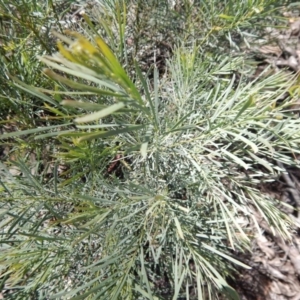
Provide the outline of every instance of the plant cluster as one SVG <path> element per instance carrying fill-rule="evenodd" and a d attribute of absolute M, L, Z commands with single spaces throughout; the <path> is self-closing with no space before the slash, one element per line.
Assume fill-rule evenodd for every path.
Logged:
<path fill-rule="evenodd" d="M 291 222 L 277 207 L 277 200 L 260 192 L 260 184 L 275 180 L 282 170 L 277 163 L 298 167 L 300 133 L 299 128 L 300 119 L 289 109 L 297 97 L 298 79 L 285 71 L 248 81 L 254 69 L 242 55 L 222 52 L 226 39 L 232 45 L 232 33 L 239 35 L 242 41 L 247 43 L 247 29 L 253 21 L 258 26 L 262 24 L 262 16 L 273 9 L 276 1 L 255 0 L 238 2 L 233 0 L 221 5 L 218 1 L 176 1 L 177 5 L 164 1 L 101 1 L 100 6 L 106 11 L 98 25 L 96 17 L 83 16 L 86 26 L 81 34 L 73 31 L 55 32 L 58 52 L 39 53 L 39 60 L 48 68 L 43 70 L 46 79 L 40 79 L 36 72 L 30 72 L 38 80 L 20 76 L 7 67 L 1 82 L 19 90 L 4 89 L 9 100 L 13 92 L 17 104 L 22 103 L 33 113 L 30 121 L 16 114 L 17 108 L 10 108 L 10 113 L 18 122 L 5 121 L 4 133 L 0 137 L 4 146 L 14 145 L 9 153 L 25 148 L 35 153 L 34 163 L 29 160 L 28 151 L 24 158 L 14 156 L 1 163 L 0 192 L 0 277 L 2 290 L 13 299 L 215 299 L 219 292 L 233 299 L 238 299 L 238 294 L 226 283 L 236 264 L 248 268 L 234 257 L 234 251 L 242 251 L 247 248 L 253 234 L 254 213 L 259 213 L 282 237 L 289 238 Z M 182 34 L 179 41 L 174 40 L 171 56 L 165 63 L 164 73 L 154 64 L 148 73 L 141 69 L 137 60 L 129 59 L 132 49 L 127 48 L 126 32 L 135 34 L 133 40 L 141 41 L 134 30 L 126 27 L 132 5 L 140 15 L 141 7 L 152 4 L 166 16 L 186 13 L 186 22 L 181 19 Z M 12 165 L 19 171 L 18 176 L 11 176 Z M 41 152 L 42 143 L 47 145 L 48 153 Z M 36 63 L 29 63 L 28 69 L 34 67 Z M 204 30 L 198 33 L 200 24 Z M 155 14 L 148 19 L 155 20 Z"/>

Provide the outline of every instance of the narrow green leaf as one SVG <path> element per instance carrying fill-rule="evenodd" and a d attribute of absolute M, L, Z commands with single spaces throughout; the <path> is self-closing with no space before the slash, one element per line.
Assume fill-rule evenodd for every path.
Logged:
<path fill-rule="evenodd" d="M 146 299 L 159 299 L 155 297 L 156 298 L 154 298 L 148 293 L 139 286 L 140 285 L 135 284 L 135 285 L 134 289 L 142 295 L 142 296 L 148 298 Z"/>
<path fill-rule="evenodd" d="M 51 33 L 56 37 L 65 42 L 66 44 L 71 45 L 74 43 L 74 40 L 71 39 L 60 33 L 56 31 L 52 31 Z"/>
<path fill-rule="evenodd" d="M 106 124 L 102 123 L 98 125 L 77 125 L 75 126 L 79 129 L 100 129 L 112 127 L 117 127 L 121 125 L 119 124 L 114 123 Z M 132 124 L 121 124 L 124 126 L 129 126 Z"/>
<path fill-rule="evenodd" d="M 62 117 L 62 118 L 66 118 L 71 117 L 62 112 L 58 109 L 55 107 L 53 107 L 49 105 L 46 103 L 44 103 L 44 105 L 45 109 L 46 109 L 54 114 L 55 114 Z"/>
<path fill-rule="evenodd" d="M 222 290 L 227 296 L 229 300 L 239 300 L 241 299 L 237 292 L 230 286 L 229 285 L 225 285 Z"/>
<path fill-rule="evenodd" d="M 74 121 L 78 123 L 85 123 L 95 121 L 100 119 L 104 117 L 112 114 L 125 106 L 126 105 L 122 102 L 118 102 L 118 103 L 112 105 L 100 111 L 81 117 L 76 118 Z"/>
<path fill-rule="evenodd" d="M 65 130 L 53 132 L 42 134 L 34 137 L 35 140 L 42 139 L 46 138 L 53 137 L 66 134 L 69 133 L 74 132 L 74 129 L 69 129 L 71 130 Z"/>
<path fill-rule="evenodd" d="M 76 197 L 78 197 L 80 199 L 91 201 L 93 203 L 98 203 L 98 202 L 102 204 L 103 205 L 115 205 L 119 203 L 120 202 L 108 200 L 107 199 L 103 199 L 98 197 L 94 197 L 86 195 L 76 195 Z"/>
<path fill-rule="evenodd" d="M 154 114 L 155 122 L 158 126 L 159 125 L 158 110 L 159 103 L 158 90 L 159 76 L 158 71 L 156 67 L 154 67 L 154 99 L 155 107 Z"/>
<path fill-rule="evenodd" d="M 56 58 L 45 56 L 46 57 L 42 57 L 39 59 L 47 65 L 57 70 L 59 70 L 67 74 L 69 74 L 86 80 L 97 84 L 97 85 L 106 87 L 116 92 L 122 92 L 123 90 L 121 87 L 109 80 L 103 75 L 96 72 L 95 71 L 84 66 L 79 65 L 68 61 L 61 58 Z M 67 66 L 61 65 L 61 64 L 65 64 Z M 60 64 L 59 64 L 55 62 L 59 62 Z"/>
<path fill-rule="evenodd" d="M 180 130 L 194 129 L 196 127 L 189 125 L 185 127 L 182 127 L 178 129 L 177 127 L 181 124 L 182 124 L 184 120 L 186 120 L 189 116 L 195 112 L 196 111 L 192 110 L 191 111 L 181 118 L 168 132 L 168 133 L 177 130 L 175 131 Z"/>
<path fill-rule="evenodd" d="M 236 121 L 241 115 L 244 111 L 255 104 L 254 97 L 255 96 L 251 95 L 248 100 L 247 100 L 243 106 L 237 114 L 233 121 Z"/>
<path fill-rule="evenodd" d="M 17 77 L 10 76 L 12 80 L 16 82 L 17 83 L 14 83 L 15 86 L 33 95 L 47 102 L 53 104 L 51 105 L 57 106 L 58 103 L 52 99 L 41 92 L 40 91 L 38 88 L 31 86 L 28 85 L 16 78 Z"/>
<path fill-rule="evenodd" d="M 177 232 L 179 236 L 182 240 L 184 240 L 184 236 L 182 231 L 180 223 L 177 217 L 174 217 L 174 221 L 177 229 Z"/>
<path fill-rule="evenodd" d="M 240 140 L 251 147 L 254 153 L 257 153 L 259 150 L 256 144 L 253 143 L 253 142 L 239 134 L 237 134 L 231 131 L 227 131 L 220 128 L 219 130 L 222 132 L 224 132 L 235 137 L 235 138 Z"/>
<path fill-rule="evenodd" d="M 102 290 L 113 286 L 116 284 L 108 283 L 112 280 L 109 278 L 105 280 L 104 281 L 102 276 L 98 276 L 90 280 L 86 283 L 81 285 L 77 288 L 70 291 L 66 291 L 60 292 L 51 296 L 50 295 L 50 299 L 69 299 L 69 298 L 73 300 L 83 300 L 87 299 L 88 296 L 98 291 L 98 290 Z M 60 298 L 64 296 L 68 296 L 65 298 Z M 81 295 L 77 296 L 74 295 L 78 295 L 79 292 L 80 294 Z M 85 293 L 80 292 L 82 291 Z M 71 295 L 72 297 L 69 296 Z"/>
<path fill-rule="evenodd" d="M 183 267 L 183 251 L 181 247 L 180 251 L 179 256 L 178 258 L 178 253 L 179 251 L 177 245 L 176 247 L 176 254 L 174 270 L 174 289 L 173 300 L 177 300 L 179 296 L 180 291 L 183 281 L 184 280 L 186 276 L 186 272 L 184 268 Z"/>
<path fill-rule="evenodd" d="M 54 241 L 58 240 L 63 241 L 72 241 L 66 238 L 54 237 L 50 237 L 34 234 L 33 234 L 22 232 L 20 230 L 19 234 L 21 235 L 35 238 L 36 240 L 45 241 Z"/>
<path fill-rule="evenodd" d="M 218 250 L 214 247 L 212 247 L 202 242 L 201 245 L 201 247 L 205 248 L 210 251 L 220 256 L 221 256 L 235 264 L 236 264 L 246 269 L 252 269 L 249 266 L 237 260 Z"/>
<path fill-rule="evenodd" d="M 8 133 L 0 135 L 0 139 L 4 139 L 8 138 L 21 136 L 24 135 L 37 133 L 39 132 L 48 130 L 65 126 L 72 124 L 73 123 L 65 123 L 67 124 L 56 125 L 44 127 L 31 129 L 20 131 Z"/>
<path fill-rule="evenodd" d="M 267 147 L 269 150 L 269 154 L 270 152 L 271 156 L 273 156 L 275 152 L 275 150 L 271 144 L 268 140 L 272 138 L 271 137 L 267 137 L 257 136 L 257 140 Z"/>
<path fill-rule="evenodd" d="M 88 110 L 99 110 L 105 108 L 106 106 L 101 104 L 88 102 L 78 101 L 67 99 L 62 101 L 61 100 L 61 105 L 71 107 L 83 109 Z"/>
<path fill-rule="evenodd" d="M 257 156 L 249 151 L 246 152 L 255 160 L 253 161 L 255 161 L 263 166 L 268 170 L 269 170 L 271 174 L 274 174 L 274 170 L 268 161 L 265 160 Z"/>
<path fill-rule="evenodd" d="M 79 141 L 83 141 L 90 140 L 97 138 L 106 138 L 111 136 L 115 136 L 122 133 L 125 133 L 137 130 L 144 128 L 144 125 L 135 125 L 137 126 L 133 126 L 119 129 L 116 130 L 97 132 L 89 134 L 86 134 L 86 135 L 79 138 Z"/>
<path fill-rule="evenodd" d="M 117 93 L 95 87 L 88 85 L 78 83 L 56 73 L 49 69 L 45 69 L 43 72 L 49 77 L 72 88 L 74 89 L 81 90 L 88 92 L 91 92 L 95 94 L 98 94 L 106 96 L 110 96 L 119 98 L 123 98 L 126 96 L 125 94 Z"/>
<path fill-rule="evenodd" d="M 154 107 L 150 94 L 148 86 L 144 77 L 142 74 L 141 70 L 136 61 L 134 61 L 135 66 L 137 74 L 142 84 L 143 89 L 144 89 L 146 100 L 147 100 L 149 104 L 153 115 L 155 114 L 155 110 Z"/>
<path fill-rule="evenodd" d="M 222 200 L 218 202 L 220 205 L 222 212 L 228 235 L 231 243 L 231 246 L 234 250 L 234 245 L 232 237 L 231 232 L 228 221 L 228 219 L 232 222 L 239 231 L 241 235 L 241 236 L 244 240 L 249 241 L 249 238 L 245 233 L 239 224 L 236 219 L 232 214 L 225 203 Z M 222 193 L 219 191 L 227 200 L 229 200 L 229 196 L 225 197 L 227 195 L 224 193 Z M 225 213 L 226 211 L 226 215 Z"/>
<path fill-rule="evenodd" d="M 234 75 L 228 87 L 223 92 L 219 97 L 219 98 L 215 100 L 216 109 L 213 115 L 212 117 L 211 115 L 210 122 L 213 123 L 214 123 L 217 118 L 223 114 L 221 113 L 223 113 L 232 106 L 235 101 L 236 95 L 230 98 L 229 95 L 233 91 L 233 87 L 232 89 L 235 80 L 235 76 Z M 219 91 L 217 86 L 217 92 Z"/>
<path fill-rule="evenodd" d="M 85 21 L 89 26 L 95 35 L 98 35 L 98 32 L 95 28 L 90 18 L 84 13 L 83 12 L 82 16 Z M 99 22 L 101 19 L 103 18 L 99 18 Z"/>
<path fill-rule="evenodd" d="M 140 150 L 141 155 L 143 159 L 146 159 L 147 155 L 147 152 L 148 142 L 146 142 L 142 144 Z"/>
<path fill-rule="evenodd" d="M 31 172 L 26 164 L 22 160 L 18 159 L 17 161 L 13 161 L 13 164 L 19 167 L 23 174 L 28 179 L 29 179 L 33 186 L 34 187 L 41 191 L 44 191 L 44 185 L 43 185 L 36 179 L 39 179 L 39 177 L 35 176 L 32 175 Z"/>
<path fill-rule="evenodd" d="M 229 242 L 229 243 L 233 249 L 233 250 L 235 249 L 234 244 L 233 238 L 232 235 L 229 224 L 227 219 L 228 219 L 226 214 L 225 212 L 226 209 L 227 211 L 227 207 L 222 203 L 220 203 L 220 207 L 223 218 L 225 225 L 226 229 Z M 223 200 L 219 201 L 222 202 L 222 201 Z M 225 210 L 223 209 L 225 208 Z"/>
<path fill-rule="evenodd" d="M 247 170 L 250 166 L 248 165 L 241 159 L 235 155 L 231 153 L 224 149 L 221 149 L 222 152 L 229 157 L 235 162 L 239 165 L 246 169 Z"/>
<path fill-rule="evenodd" d="M 140 250 L 140 257 L 141 269 L 143 280 L 146 285 L 148 293 L 148 295 L 151 297 L 148 299 L 153 300 L 153 296 L 152 295 L 150 286 L 148 278 L 148 275 L 145 268 L 144 256 L 143 247 L 141 247 Z"/>
<path fill-rule="evenodd" d="M 23 226 L 25 225 L 28 219 L 28 218 L 26 219 L 25 217 L 29 211 L 31 207 L 30 206 L 26 206 L 28 207 L 25 207 L 23 212 L 19 211 L 17 216 L 12 214 L 12 215 L 14 218 L 14 219 L 10 227 L 6 229 L 8 234 L 9 239 L 10 237 L 10 233 L 13 233 L 15 228 L 15 227 L 19 227 L 19 224 L 23 224 Z"/>

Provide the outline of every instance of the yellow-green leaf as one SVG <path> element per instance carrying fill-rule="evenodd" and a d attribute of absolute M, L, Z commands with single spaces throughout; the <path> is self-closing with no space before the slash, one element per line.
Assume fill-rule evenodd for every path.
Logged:
<path fill-rule="evenodd" d="M 59 50 L 59 51 L 66 59 L 70 61 L 75 62 L 77 61 L 74 57 L 71 52 L 64 47 L 60 41 L 57 42 L 57 46 Z"/>
<path fill-rule="evenodd" d="M 219 17 L 226 20 L 233 20 L 234 18 L 234 16 L 224 15 L 226 14 L 220 14 Z"/>
<path fill-rule="evenodd" d="M 110 49 L 106 44 L 102 38 L 98 36 L 99 37 L 95 37 L 95 40 L 102 53 L 107 59 L 113 67 L 119 70 L 119 69 L 123 69 L 122 68 L 120 64 L 116 58 L 113 53 Z"/>

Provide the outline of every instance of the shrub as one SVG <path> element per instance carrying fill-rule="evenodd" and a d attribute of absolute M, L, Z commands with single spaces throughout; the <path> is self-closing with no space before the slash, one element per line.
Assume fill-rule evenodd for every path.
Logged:
<path fill-rule="evenodd" d="M 290 220 L 277 209 L 277 201 L 259 191 L 259 184 L 274 180 L 282 170 L 276 162 L 288 165 L 297 165 L 299 133 L 299 119 L 288 109 L 294 100 L 293 95 L 286 93 L 296 88 L 295 78 L 283 71 L 267 77 L 262 76 L 251 82 L 246 81 L 249 68 L 242 56 L 214 53 L 209 57 L 201 51 L 202 44 L 175 47 L 167 65 L 167 73 L 164 77 L 154 65 L 151 79 L 143 74 L 138 63 L 125 69 L 99 34 L 90 40 L 75 32 L 67 32 L 67 35 L 55 34 L 62 42 L 58 44 L 59 53 L 40 58 L 50 69 L 45 69 L 43 73 L 56 82 L 56 90 L 32 87 L 12 76 L 15 84 L 44 101 L 44 107 L 57 118 L 54 124 L 3 134 L 2 139 L 20 138 L 29 134 L 36 140 L 42 140 L 53 146 L 51 173 L 45 171 L 43 176 L 37 176 L 22 159 L 10 161 L 21 171 L 19 179 L 9 176 L 3 164 L 2 178 L 1 231 L 0 275 L 6 288 L 14 291 L 14 299 L 25 297 L 60 299 L 178 299 L 197 299 L 216 298 L 219 291 L 236 300 L 237 295 L 225 281 L 230 277 L 235 264 L 247 267 L 234 258 L 233 251 L 247 249 L 253 231 L 249 225 L 257 212 L 282 236 L 289 237 Z M 230 23 L 228 30 L 253 18 L 252 9 L 258 2 L 253 1 L 253 7 L 245 6 L 245 11 L 233 20 L 227 10 L 222 18 Z M 87 23 L 93 28 L 92 22 L 85 16 Z M 129 70 L 134 74 L 132 80 L 128 74 Z M 121 49 L 118 55 L 122 60 L 123 54 Z M 236 69 L 242 77 L 236 78 Z M 230 0 L 232 11 L 236 8 Z"/>

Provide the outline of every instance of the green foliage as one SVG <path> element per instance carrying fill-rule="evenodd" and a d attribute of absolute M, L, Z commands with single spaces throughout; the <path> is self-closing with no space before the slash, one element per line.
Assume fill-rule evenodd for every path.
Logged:
<path fill-rule="evenodd" d="M 55 48 L 55 44 L 49 38 L 49 33 L 52 27 L 50 19 L 53 20 L 52 2 L 44 3 L 39 3 L 35 1 L 30 4 L 23 1 L 9 1 L 2 0 L 0 3 L 0 17 L 1 39 L 1 67 L 0 72 L 1 74 L 0 81 L 2 93 L 2 98 L 5 98 L 14 103 L 20 103 L 26 106 L 26 100 L 20 101 L 21 96 L 19 91 L 15 91 L 9 84 L 8 80 L 8 74 L 14 75 L 18 75 L 21 80 L 35 84 L 47 86 L 45 79 L 41 79 L 38 72 L 40 63 L 35 55 L 40 54 L 51 53 Z"/>
<path fill-rule="evenodd" d="M 258 184 L 275 180 L 281 170 L 276 163 L 299 166 L 294 157 L 299 154 L 299 119 L 288 109 L 295 99 L 290 95 L 282 102 L 282 97 L 292 90 L 297 97 L 297 80 L 284 72 L 256 79 L 252 82 L 246 80 L 252 69 L 242 56 L 232 56 L 216 51 L 209 56 L 202 52 L 204 45 L 213 48 L 211 42 L 222 36 L 224 41 L 230 32 L 248 27 L 250 21 L 259 19 L 263 9 L 275 2 L 269 1 L 228 1 L 224 4 L 211 1 L 192 4 L 185 0 L 181 8 L 189 15 L 181 44 L 173 49 L 173 56 L 168 62 L 165 77 L 154 65 L 151 80 L 140 69 L 138 60 L 133 66 L 122 67 L 121 62 L 126 62 L 125 17 L 130 3 L 119 1 L 103 1 L 109 19 L 101 21 L 103 38 L 95 34 L 91 20 L 85 16 L 88 38 L 68 30 L 65 35 L 57 32 L 59 53 L 44 56 L 39 59 L 49 67 L 43 73 L 51 80 L 23 80 L 12 74 L 10 83 L 42 102 L 44 107 L 52 116 L 44 126 L 24 127 L 23 131 L 9 132 L 0 136 L 4 143 L 13 138 L 28 141 L 27 137 L 53 146 L 50 172 L 33 173 L 26 159 L 14 159 L 1 165 L 0 277 L 2 286 L 12 290 L 11 299 L 176 299 L 215 299 L 219 290 L 233 299 L 239 298 L 226 282 L 236 264 L 248 268 L 234 258 L 233 251 L 246 249 L 252 234 L 248 227 L 256 211 L 285 238 L 289 238 L 290 220 L 278 210 L 276 200 L 261 193 Z M 163 1 L 150 1 L 159 10 L 176 14 L 177 9 Z M 191 34 L 200 25 L 204 26 L 204 36 L 194 35 L 195 42 L 191 45 Z M 20 171 L 18 177 L 11 176 L 8 170 L 12 165 Z M 199 17 L 192 24 L 191 19 L 195 14 Z M 142 0 L 135 3 L 141 10 Z M 239 79 L 235 76 L 237 69 L 241 75 Z"/>

